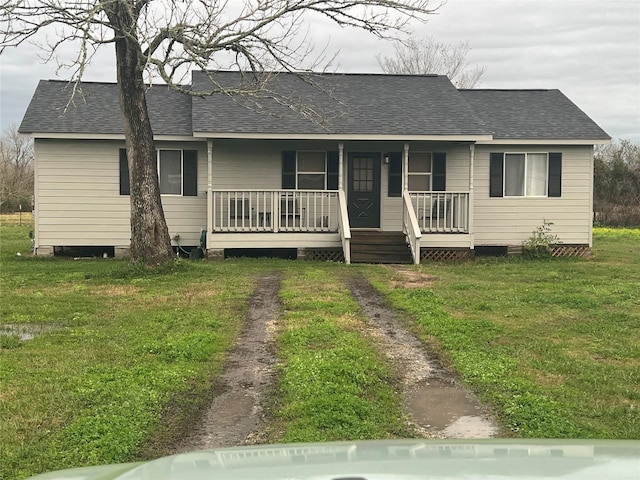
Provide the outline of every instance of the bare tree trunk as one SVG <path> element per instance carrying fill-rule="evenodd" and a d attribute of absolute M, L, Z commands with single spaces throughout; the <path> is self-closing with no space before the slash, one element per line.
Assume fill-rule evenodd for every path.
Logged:
<path fill-rule="evenodd" d="M 131 235 L 131 259 L 133 263 L 141 262 L 149 266 L 165 263 L 174 257 L 161 201 L 157 165 L 157 160 L 152 131 L 146 103 L 143 75 L 142 54 L 138 42 L 126 36 L 116 39 L 117 79 L 118 83 L 120 103 L 124 121 L 125 142 L 127 153 L 130 179 Z M 116 14 L 125 26 L 132 24 L 120 16 L 130 14 L 121 7 L 119 12 L 111 11 L 111 15 Z M 114 10 L 118 9 L 115 3 Z"/>

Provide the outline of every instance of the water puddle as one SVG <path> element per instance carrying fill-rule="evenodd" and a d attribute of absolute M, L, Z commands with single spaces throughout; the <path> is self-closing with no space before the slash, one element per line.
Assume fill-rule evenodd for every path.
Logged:
<path fill-rule="evenodd" d="M 43 324 L 32 324 L 29 323 L 25 324 L 4 324 L 0 325 L 0 336 L 18 337 L 22 341 L 26 341 L 34 339 L 35 337 L 49 332 L 59 327 L 56 326 Z"/>
<path fill-rule="evenodd" d="M 395 365 L 402 378 L 404 399 L 407 411 L 411 417 L 411 422 L 418 432 L 427 437 L 446 438 L 488 438 L 499 434 L 499 430 L 484 407 L 444 369 L 428 353 L 423 343 L 401 325 L 392 309 L 388 307 L 384 299 L 364 278 L 351 278 L 346 280 L 353 295 L 371 322 L 371 329 L 368 333 L 382 345 L 382 350 Z"/>
<path fill-rule="evenodd" d="M 498 434 L 498 430 L 486 416 L 482 406 L 462 388 L 449 380 L 434 378 L 427 378 L 412 386 L 407 393 L 407 406 L 413 417 L 415 422 L 428 429 L 434 429 L 442 433 L 446 438 L 487 438 Z"/>

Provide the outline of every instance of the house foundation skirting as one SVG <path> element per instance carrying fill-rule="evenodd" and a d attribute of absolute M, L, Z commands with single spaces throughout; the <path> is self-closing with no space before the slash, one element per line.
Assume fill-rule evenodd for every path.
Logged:
<path fill-rule="evenodd" d="M 572 257 L 587 258 L 591 257 L 591 248 L 585 244 L 561 244 L 552 246 L 551 253 L 551 257 Z M 515 256 L 522 255 L 523 251 L 523 245 L 510 245 L 505 247 L 508 256 L 514 255 Z"/>
<path fill-rule="evenodd" d="M 305 248 L 304 251 L 304 260 L 315 261 L 323 261 L 344 262 L 344 251 L 340 248 Z M 298 258 L 301 259 L 300 255 Z"/>
<path fill-rule="evenodd" d="M 420 251 L 420 262 L 431 261 L 457 261 L 470 259 L 474 257 L 474 250 L 467 248 L 427 247 L 423 247 Z"/>
<path fill-rule="evenodd" d="M 587 245 L 575 244 L 570 244 L 564 245 L 557 245 L 552 248 L 552 257 L 575 257 L 586 258 L 591 257 L 591 248 Z"/>

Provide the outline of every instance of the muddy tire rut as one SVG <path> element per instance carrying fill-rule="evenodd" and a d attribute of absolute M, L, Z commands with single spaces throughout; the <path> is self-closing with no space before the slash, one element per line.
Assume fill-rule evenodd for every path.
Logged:
<path fill-rule="evenodd" d="M 249 304 L 247 318 L 243 329 L 227 359 L 222 376 L 222 393 L 215 397 L 194 429 L 176 448 L 176 453 L 254 443 L 251 439 L 257 436 L 264 418 L 263 405 L 265 397 L 273 381 L 273 366 L 276 360 L 272 347 L 273 338 L 271 332 L 280 312 L 278 296 L 281 280 L 278 274 L 270 274 L 259 278 Z"/>
<path fill-rule="evenodd" d="M 442 367 L 433 356 L 429 355 L 423 343 L 401 325 L 394 312 L 387 304 L 385 300 L 370 284 L 367 280 L 360 277 L 351 277 L 345 280 L 353 295 L 370 321 L 370 329 L 368 333 L 380 344 L 381 349 L 390 360 L 401 378 L 405 408 L 410 418 L 410 424 L 423 436 L 433 438 L 485 438 L 497 435 L 499 430 L 487 410 Z"/>
<path fill-rule="evenodd" d="M 402 396 L 410 424 L 421 435 L 428 438 L 481 438 L 495 436 L 499 431 L 486 409 L 428 354 L 423 343 L 401 325 L 392 309 L 365 278 L 347 276 L 344 281 L 370 321 L 369 328 L 365 333 L 375 339 L 398 373 L 402 382 Z M 276 357 L 273 351 L 273 335 L 281 309 L 278 297 L 281 281 L 280 275 L 273 273 L 260 278 L 251 297 L 245 325 L 226 361 L 221 380 L 221 392 L 215 397 L 187 436 L 173 449 L 177 453 L 205 449 L 261 443 L 266 421 L 263 405 L 274 381 L 274 368 Z"/>

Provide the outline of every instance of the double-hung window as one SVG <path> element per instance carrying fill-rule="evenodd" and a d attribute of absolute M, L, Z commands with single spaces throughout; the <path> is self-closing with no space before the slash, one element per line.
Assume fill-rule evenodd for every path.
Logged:
<path fill-rule="evenodd" d="M 157 165 L 160 188 L 160 193 L 164 195 L 189 196 L 197 196 L 197 151 L 193 150 L 161 149 L 157 149 Z M 126 149 L 120 149 L 120 195 L 130 195 L 129 174 Z"/>
<path fill-rule="evenodd" d="M 282 189 L 313 190 L 337 190 L 338 186 L 338 152 L 328 151 L 282 151 Z"/>
<path fill-rule="evenodd" d="M 182 195 L 183 162 L 181 150 L 157 150 L 158 160 L 158 171 L 160 183 L 160 193 L 170 195 Z"/>
<path fill-rule="evenodd" d="M 431 191 L 432 167 L 432 158 L 431 153 L 417 152 L 409 152 L 408 161 L 408 190 L 417 192 L 420 191 Z"/>
<path fill-rule="evenodd" d="M 425 152 L 408 152 L 407 190 L 413 192 L 438 191 L 446 191 L 446 152 L 435 152 L 431 153 Z M 403 156 L 402 152 L 390 152 L 385 155 L 388 159 L 388 197 L 401 197 L 404 181 L 403 180 Z"/>
<path fill-rule="evenodd" d="M 490 153 L 490 197 L 561 197 L 562 153 Z"/>
<path fill-rule="evenodd" d="M 326 189 L 326 153 L 323 151 L 297 151 L 297 170 L 296 177 L 298 189 L 311 190 L 322 190 Z"/>

